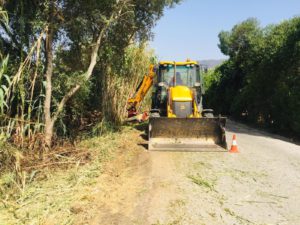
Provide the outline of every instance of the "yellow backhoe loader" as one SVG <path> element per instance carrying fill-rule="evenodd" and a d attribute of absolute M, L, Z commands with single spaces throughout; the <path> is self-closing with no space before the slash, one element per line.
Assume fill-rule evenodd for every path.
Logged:
<path fill-rule="evenodd" d="M 151 150 L 183 151 L 181 150 L 194 151 L 202 151 L 208 149 L 219 147 L 227 149 L 225 133 L 225 128 L 226 118 L 221 116 L 215 117 L 212 109 L 203 109 L 202 102 L 202 97 L 204 93 L 203 78 L 203 68 L 195 61 L 188 60 L 184 62 L 162 61 L 155 67 L 151 65 L 148 73 L 141 82 L 132 98 L 128 99 L 128 114 L 129 120 L 138 116 L 138 112 L 141 102 L 152 86 L 152 106 L 149 115 L 149 129 L 148 133 L 149 137 L 148 149 Z M 146 119 L 145 112 L 141 118 Z"/>

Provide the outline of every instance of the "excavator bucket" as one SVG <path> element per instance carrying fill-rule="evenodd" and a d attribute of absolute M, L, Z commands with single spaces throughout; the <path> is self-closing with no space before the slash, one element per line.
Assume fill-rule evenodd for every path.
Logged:
<path fill-rule="evenodd" d="M 227 146 L 225 134 L 225 127 L 226 119 L 225 117 L 203 118 L 175 118 L 159 117 L 155 118 L 149 118 L 149 141 L 148 148 L 149 150 L 168 151 L 210 151 L 227 150 Z"/>

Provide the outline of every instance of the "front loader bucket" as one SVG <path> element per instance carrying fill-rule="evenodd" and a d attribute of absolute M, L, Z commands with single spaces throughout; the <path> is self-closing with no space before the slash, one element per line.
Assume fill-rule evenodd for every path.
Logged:
<path fill-rule="evenodd" d="M 149 150 L 184 151 L 199 151 L 212 150 L 212 148 L 217 149 L 221 147 L 227 150 L 227 146 L 225 134 L 225 128 L 226 119 L 225 117 L 205 118 L 175 118 L 160 117 L 156 118 L 149 118 L 149 141 L 148 148 Z"/>

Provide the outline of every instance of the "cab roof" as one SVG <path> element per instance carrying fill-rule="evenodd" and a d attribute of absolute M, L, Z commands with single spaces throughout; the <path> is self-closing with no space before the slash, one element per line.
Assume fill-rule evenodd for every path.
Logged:
<path fill-rule="evenodd" d="M 169 64 L 167 65 L 191 65 L 191 64 L 195 65 L 199 65 L 197 61 L 188 60 L 184 62 L 167 61 L 161 61 L 160 60 L 159 65 Z"/>

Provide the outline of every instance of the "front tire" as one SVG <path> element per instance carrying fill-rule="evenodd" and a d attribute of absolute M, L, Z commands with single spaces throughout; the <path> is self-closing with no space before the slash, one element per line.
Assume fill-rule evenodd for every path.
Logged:
<path fill-rule="evenodd" d="M 208 118 L 214 118 L 213 110 L 211 109 L 204 109 L 202 112 L 202 116 Z"/>

